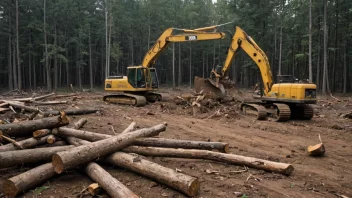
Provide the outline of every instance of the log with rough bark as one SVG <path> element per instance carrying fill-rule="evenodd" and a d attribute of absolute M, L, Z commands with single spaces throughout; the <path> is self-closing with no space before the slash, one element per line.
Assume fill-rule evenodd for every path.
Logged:
<path fill-rule="evenodd" d="M 221 152 L 228 153 L 229 151 L 229 147 L 228 143 L 218 142 L 195 141 L 187 140 L 181 140 L 162 138 L 142 138 L 135 141 L 132 145 L 146 146 L 159 147 L 174 148 L 197 149 L 211 150 L 215 149 Z M 94 142 L 112 137 L 111 135 L 96 133 L 87 131 L 71 129 L 72 128 L 61 127 L 55 135 L 65 137 L 67 136 L 74 137 Z"/>
<path fill-rule="evenodd" d="M 72 110 L 64 110 L 65 114 L 68 115 L 83 115 L 88 114 L 95 113 L 99 110 L 95 109 L 74 109 Z M 46 117 L 52 115 L 58 115 L 61 113 L 58 111 L 50 110 L 52 111 L 48 111 L 44 112 L 44 116 Z"/>
<path fill-rule="evenodd" d="M 215 152 L 203 150 L 187 149 L 162 148 L 148 147 L 144 147 L 132 146 L 123 150 L 129 152 L 135 153 L 147 156 L 166 157 L 188 158 L 195 159 L 206 159 L 211 160 L 233 164 L 255 168 L 268 171 L 273 172 L 289 175 L 293 172 L 294 168 L 291 164 L 276 162 L 260 159 L 252 157 L 247 157 L 239 155 L 222 153 Z"/>
<path fill-rule="evenodd" d="M 121 152 L 115 152 L 107 157 L 106 160 L 109 163 L 127 169 L 145 176 L 186 194 L 187 195 L 193 197 L 198 193 L 200 185 L 199 181 L 197 178 L 181 173 L 169 168 L 165 167 L 153 162 L 144 159 L 139 156 L 136 156 L 129 154 Z"/>
<path fill-rule="evenodd" d="M 57 138 L 56 137 L 55 135 L 49 135 L 47 139 L 47 143 L 50 144 L 51 144 L 55 143 Z"/>
<path fill-rule="evenodd" d="M 86 166 L 85 170 L 86 174 L 101 186 L 111 197 L 118 198 L 138 198 L 140 197 L 135 194 L 123 184 L 111 175 L 101 167 L 97 164 L 93 162 L 91 162 Z"/>
<path fill-rule="evenodd" d="M 123 132 L 120 133 L 127 133 L 133 131 L 136 125 L 136 122 L 132 122 Z"/>
<path fill-rule="evenodd" d="M 3 182 L 2 191 L 3 193 L 9 197 L 15 197 L 19 194 L 23 192 L 33 188 L 43 183 L 55 175 L 56 175 L 56 173 L 51 163 L 47 163 L 27 171 L 19 175 L 12 177 L 8 179 Z"/>
<path fill-rule="evenodd" d="M 37 130 L 33 132 L 33 136 L 34 138 L 38 138 L 46 136 L 50 134 L 51 134 L 51 130 L 49 129 L 40 129 L 38 130 Z"/>
<path fill-rule="evenodd" d="M 87 121 L 87 118 L 82 118 L 75 123 L 73 128 L 75 129 L 79 129 L 79 128 L 83 127 L 83 125 L 87 123 L 88 119 Z"/>
<path fill-rule="evenodd" d="M 53 154 L 58 152 L 67 150 L 75 147 L 71 145 L 69 146 L 50 147 L 31 149 L 19 150 L 3 152 L 0 152 L 0 168 L 5 168 L 18 165 L 35 163 L 43 161 L 50 161 Z"/>
<path fill-rule="evenodd" d="M 53 117 L 45 118 L 37 120 L 32 120 L 23 122 L 15 123 L 0 125 L 0 131 L 4 132 L 10 136 L 23 136 L 32 135 L 32 132 L 41 129 L 45 129 L 56 128 L 62 126 L 68 125 L 69 124 L 69 120 L 67 116 L 63 113 L 61 115 Z"/>
<path fill-rule="evenodd" d="M 54 143 L 47 146 L 49 147 L 64 146 L 68 144 L 64 141 L 62 140 L 58 141 L 57 141 Z"/>
<path fill-rule="evenodd" d="M 11 110 L 8 108 L 1 108 L 0 106 L 0 113 L 1 113 Z"/>
<path fill-rule="evenodd" d="M 67 101 L 44 101 L 46 102 L 38 101 L 32 101 L 33 104 L 38 105 L 50 105 L 63 104 L 67 104 Z"/>
<path fill-rule="evenodd" d="M 25 149 L 33 148 L 34 147 L 38 145 L 46 143 L 47 139 L 48 136 L 45 136 L 38 139 L 36 138 L 31 138 L 16 142 L 23 147 Z M 0 152 L 16 150 L 20 149 L 18 147 L 12 144 L 5 144 L 7 145 L 0 146 Z"/>
<path fill-rule="evenodd" d="M 166 123 L 164 124 L 160 124 L 151 128 L 141 129 L 133 132 L 122 134 L 106 139 L 91 143 L 91 144 L 84 145 L 62 152 L 53 155 L 52 163 L 57 173 L 61 173 L 65 170 L 76 166 L 82 164 L 89 162 L 95 159 L 100 158 L 117 151 L 129 146 L 138 138 L 145 137 L 155 136 L 166 129 Z"/>
<path fill-rule="evenodd" d="M 53 98 L 61 98 L 66 97 L 70 97 L 78 95 L 77 93 L 73 93 L 71 94 L 61 95 L 57 95 Z"/>
<path fill-rule="evenodd" d="M 15 108 L 19 109 L 23 110 L 22 109 L 29 112 L 38 112 L 39 110 L 40 109 L 29 106 L 26 106 L 18 102 L 12 101 L 5 101 L 3 102 L 7 103 Z"/>

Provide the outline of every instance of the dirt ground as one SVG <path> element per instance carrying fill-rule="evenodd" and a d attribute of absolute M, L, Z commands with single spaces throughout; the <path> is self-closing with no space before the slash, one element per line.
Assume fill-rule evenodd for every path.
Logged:
<path fill-rule="evenodd" d="M 163 101 L 140 107 L 125 106 L 101 102 L 103 93 L 82 93 L 83 98 L 66 105 L 54 105 L 52 109 L 58 109 L 94 107 L 101 109 L 101 114 L 86 115 L 88 122 L 82 129 L 89 131 L 107 134 L 113 134 L 111 126 L 117 131 L 125 129 L 132 121 L 136 121 L 139 127 L 148 127 L 164 122 L 168 123 L 167 130 L 159 136 L 168 138 L 209 141 L 218 141 L 230 143 L 230 153 L 293 164 L 295 170 L 291 176 L 267 172 L 250 168 L 247 172 L 237 173 L 231 173 L 231 171 L 241 170 L 245 167 L 202 160 L 149 157 L 147 159 L 173 169 L 178 169 L 185 173 L 199 178 L 201 183 L 200 192 L 196 197 L 210 198 L 215 197 L 339 197 L 347 196 L 352 198 L 352 120 L 341 118 L 341 114 L 351 111 L 352 97 L 337 97 L 342 100 L 339 102 L 330 97 L 319 97 L 319 103 L 314 105 L 315 115 L 311 121 L 292 120 L 284 123 L 279 123 L 268 120 L 264 121 L 259 121 L 236 112 L 223 114 L 216 117 L 210 117 L 217 109 L 211 110 L 204 115 L 193 115 L 192 109 L 173 103 L 173 97 L 192 90 L 180 90 L 162 89 Z M 29 191 L 19 197 L 75 197 L 92 182 L 79 168 L 57 176 L 44 183 L 48 188 L 40 193 Z M 185 197 L 183 194 L 151 180 L 147 178 L 120 168 L 102 164 L 107 171 L 141 197 L 145 198 L 168 197 Z M 306 150 L 307 146 L 319 143 L 319 133 L 326 149 L 325 157 L 308 157 Z M 31 167 L 15 167 L 11 169 L 0 170 L 0 181 L 24 171 Z M 73 123 L 83 116 L 71 116 L 70 118 Z M 219 106 L 218 109 L 229 109 L 229 106 Z M 211 173 L 207 170 L 220 171 L 216 174 Z M 255 176 L 246 181 L 250 174 Z"/>

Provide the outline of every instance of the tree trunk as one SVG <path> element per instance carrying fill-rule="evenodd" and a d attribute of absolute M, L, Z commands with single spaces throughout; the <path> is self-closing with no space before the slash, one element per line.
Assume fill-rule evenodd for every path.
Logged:
<path fill-rule="evenodd" d="M 177 88 L 176 87 L 176 86 L 175 82 L 176 84 L 175 77 L 175 43 L 173 43 L 173 47 L 172 51 L 173 49 L 172 53 L 173 51 L 172 60 L 172 81 L 173 89 Z"/>
<path fill-rule="evenodd" d="M 29 84 L 29 88 L 32 89 L 32 71 L 31 58 L 32 60 L 31 55 L 32 52 L 31 51 L 32 46 L 31 37 L 31 30 L 29 30 L 29 45 L 28 50 L 29 48 L 28 53 L 28 63 L 29 69 L 28 74 Z"/>
<path fill-rule="evenodd" d="M 189 62 L 189 77 L 190 79 L 189 78 L 190 88 L 192 88 L 192 44 L 190 41 L 190 47 Z"/>
<path fill-rule="evenodd" d="M 22 148 L 27 149 L 32 148 L 38 145 L 46 143 L 47 139 L 47 136 L 45 136 L 43 137 L 38 139 L 36 138 L 32 138 L 26 139 L 18 142 L 16 143 L 22 147 Z M 18 150 L 19 148 L 13 144 L 5 144 L 7 145 L 0 146 L 0 153 L 2 152 L 9 151 Z"/>
<path fill-rule="evenodd" d="M 55 52 L 54 59 L 54 84 L 53 88 L 54 86 L 54 91 L 58 90 L 57 89 L 58 81 L 58 72 L 57 61 L 58 63 L 57 59 L 57 55 Z M 57 47 L 58 47 L 57 44 L 57 26 L 55 21 L 54 28 L 54 46 Z"/>
<path fill-rule="evenodd" d="M 160 124 L 159 125 L 146 129 L 142 129 L 134 132 L 121 134 L 113 137 L 96 142 L 86 145 L 77 147 L 64 152 L 60 152 L 54 155 L 52 159 L 53 167 L 54 165 L 56 173 L 61 173 L 65 170 L 76 166 L 82 164 L 89 162 L 99 157 L 103 157 L 114 152 L 122 149 L 130 145 L 138 138 L 149 136 L 154 136 L 158 134 L 166 129 L 166 124 Z"/>
<path fill-rule="evenodd" d="M 14 89 L 18 89 L 18 77 L 17 72 L 16 57 L 16 49 L 13 43 L 12 48 L 13 51 L 12 56 L 12 63 L 13 75 Z"/>
<path fill-rule="evenodd" d="M 44 0 L 44 32 L 44 37 L 45 53 L 45 61 L 46 77 L 47 89 L 50 93 L 52 91 L 51 74 L 51 70 L 48 61 L 48 51 L 47 40 L 46 23 L 46 0 Z"/>
<path fill-rule="evenodd" d="M 93 89 L 93 71 L 92 60 L 92 56 L 91 41 L 91 29 L 89 26 L 89 68 L 90 84 L 90 88 L 92 92 Z"/>
<path fill-rule="evenodd" d="M 130 198 L 135 197 L 133 198 L 138 198 L 140 197 L 135 194 L 123 184 L 111 175 L 100 166 L 97 164 L 93 162 L 91 162 L 85 167 L 85 171 L 88 176 L 93 180 L 99 184 L 111 197 L 118 198 Z"/>
<path fill-rule="evenodd" d="M 4 101 L 4 102 L 9 104 L 9 105 L 22 110 L 22 109 L 29 112 L 37 112 L 39 111 L 38 108 L 34 108 L 30 106 L 27 106 L 23 105 L 20 103 L 15 102 L 11 101 Z"/>
<path fill-rule="evenodd" d="M 45 164 L 29 170 L 21 174 L 8 179 L 3 182 L 3 185 L 2 190 L 4 194 L 10 197 L 16 197 L 16 195 L 35 187 L 43 183 L 55 175 L 56 175 L 56 173 L 51 163 L 47 163 Z"/>
<path fill-rule="evenodd" d="M 60 146 L 58 147 L 53 147 L 39 148 L 31 149 L 19 150 L 3 152 L 0 152 L 0 168 L 5 168 L 13 166 L 21 165 L 26 164 L 24 165 L 45 161 L 51 161 L 52 155 L 58 152 L 68 150 L 72 148 L 74 148 L 74 146 Z"/>
<path fill-rule="evenodd" d="M 17 66 L 18 82 L 18 88 L 21 92 L 22 88 L 22 79 L 21 62 L 20 58 L 19 41 L 19 17 L 18 4 L 18 0 L 16 0 L 16 43 L 17 59 Z"/>
<path fill-rule="evenodd" d="M 67 125 L 69 124 L 69 120 L 64 113 L 63 115 L 35 120 L 27 121 L 23 122 L 0 125 L 0 131 L 4 132 L 10 136 L 25 136 L 32 135 L 32 132 L 36 130 L 43 129 L 49 129 Z"/>
<path fill-rule="evenodd" d="M 279 66 L 278 71 L 278 75 L 281 75 L 282 73 L 282 38 L 283 34 L 282 36 L 283 22 L 283 3 L 282 6 L 282 12 L 280 18 L 280 33 L 279 37 L 280 35 L 279 42 L 279 61 L 278 68 Z"/>
<path fill-rule="evenodd" d="M 14 89 L 13 78 L 13 68 L 12 70 L 13 65 L 11 59 L 12 61 L 12 48 L 11 41 L 12 43 L 11 38 L 11 32 L 9 32 L 8 42 L 9 46 L 8 45 L 9 49 L 8 64 L 8 80 L 9 90 L 13 90 Z M 9 13 L 9 27 L 11 27 L 11 16 Z"/>
<path fill-rule="evenodd" d="M 99 110 L 93 109 L 73 109 L 71 110 L 64 110 L 65 114 L 68 115 L 83 115 L 88 114 L 95 113 Z M 46 116 L 55 115 L 59 115 L 60 113 L 60 111 L 59 111 L 50 110 L 45 112 L 44 113 L 45 118 Z"/>
<path fill-rule="evenodd" d="M 327 73 L 327 39 L 328 34 L 327 25 L 327 0 L 324 0 L 324 28 L 324 35 L 323 39 L 324 45 L 323 49 L 324 53 L 324 57 L 323 64 L 324 64 L 323 69 L 323 79 L 322 90 L 322 94 L 326 95 L 327 81 L 327 77 L 326 79 Z"/>
<path fill-rule="evenodd" d="M 200 186 L 199 180 L 197 178 L 180 173 L 174 170 L 160 165 L 144 159 L 138 156 L 135 156 L 121 152 L 115 152 L 115 153 L 107 157 L 106 161 L 111 164 L 124 168 L 142 175 L 150 178 L 161 183 L 179 191 L 182 192 L 191 197 L 195 196 L 198 193 Z M 138 161 L 136 164 L 136 159 Z"/>
<path fill-rule="evenodd" d="M 255 168 L 272 172 L 281 173 L 286 175 L 290 175 L 294 169 L 292 165 L 283 163 L 269 161 L 251 157 L 247 157 L 233 154 L 228 154 L 209 151 L 201 150 L 190 150 L 182 149 L 164 148 L 142 147 L 133 146 L 123 150 L 125 151 L 139 154 L 147 156 L 164 157 L 188 158 L 195 159 L 206 159 L 211 160 L 233 164 Z"/>
<path fill-rule="evenodd" d="M 312 63 L 312 0 L 310 0 L 309 5 L 309 82 L 311 83 L 313 82 L 313 78 Z"/>
<path fill-rule="evenodd" d="M 344 57 L 343 62 L 343 94 L 345 95 L 347 92 L 347 51 L 348 41 L 347 44 L 345 46 L 343 57 Z"/>
<path fill-rule="evenodd" d="M 179 55 L 178 60 L 179 58 L 178 63 L 178 86 L 181 86 L 182 82 L 182 75 L 181 71 L 182 73 L 181 68 L 182 63 L 181 58 L 181 43 L 179 43 L 179 50 L 178 57 Z"/>

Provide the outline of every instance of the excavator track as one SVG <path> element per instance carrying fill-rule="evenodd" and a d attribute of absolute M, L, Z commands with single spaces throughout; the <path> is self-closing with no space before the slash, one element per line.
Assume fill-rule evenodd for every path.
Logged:
<path fill-rule="evenodd" d="M 256 104 L 245 103 L 241 104 L 241 111 L 246 115 L 252 115 L 256 116 L 257 120 L 265 120 L 267 117 L 267 111 L 265 107 L 257 104 Z"/>
<path fill-rule="evenodd" d="M 270 117 L 274 120 L 273 121 L 279 122 L 283 122 L 289 120 L 291 116 L 291 111 L 289 106 L 285 104 L 278 103 L 274 103 L 267 107 L 267 111 L 270 113 Z"/>
<path fill-rule="evenodd" d="M 304 108 L 303 112 L 304 111 L 302 119 L 306 120 L 310 120 L 313 116 L 313 108 L 309 105 L 304 105 L 303 109 Z"/>
<path fill-rule="evenodd" d="M 103 97 L 103 101 L 109 102 L 112 103 L 123 104 L 137 106 L 144 106 L 147 102 L 146 97 L 138 95 L 125 93 L 117 93 L 119 94 L 115 94 L 107 95 Z"/>
<path fill-rule="evenodd" d="M 162 97 L 161 94 L 152 92 L 149 92 L 145 94 L 145 96 L 148 102 L 152 102 L 152 103 L 157 101 L 161 101 Z"/>

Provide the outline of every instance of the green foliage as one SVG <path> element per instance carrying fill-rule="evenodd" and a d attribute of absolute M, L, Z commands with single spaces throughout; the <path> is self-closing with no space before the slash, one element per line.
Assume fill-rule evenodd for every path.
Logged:
<path fill-rule="evenodd" d="M 45 190 L 46 190 L 50 188 L 50 186 L 43 186 L 35 188 L 36 189 L 31 191 L 36 195 L 38 195 Z"/>

